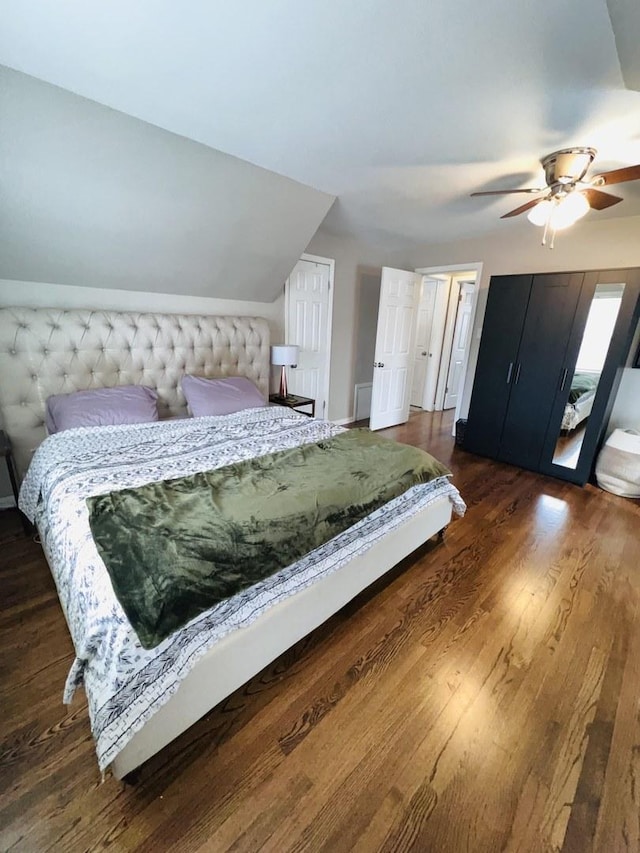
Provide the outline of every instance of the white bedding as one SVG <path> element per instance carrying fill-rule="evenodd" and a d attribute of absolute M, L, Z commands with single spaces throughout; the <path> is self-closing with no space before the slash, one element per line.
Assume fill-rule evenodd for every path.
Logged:
<path fill-rule="evenodd" d="M 561 425 L 562 430 L 570 431 L 574 429 L 584 420 L 590 415 L 595 399 L 596 391 L 595 389 L 585 393 L 578 398 L 575 403 L 568 403 L 566 404 Z"/>
<path fill-rule="evenodd" d="M 86 497 L 220 467 L 236 461 L 330 437 L 343 429 L 281 407 L 264 407 L 226 416 L 178 420 L 136 425 L 73 429 L 50 437 L 37 450 L 20 492 L 20 506 L 30 519 L 36 520 L 77 654 L 64 691 L 64 702 L 70 702 L 76 687 L 84 683 L 100 769 L 105 769 L 127 742 L 170 697 L 199 658 L 224 635 L 250 623 L 271 606 L 347 563 L 387 533 L 443 495 L 448 495 L 456 512 L 463 514 L 465 506 L 456 489 L 444 478 L 417 486 L 286 569 L 205 612 L 151 650 L 143 649 L 114 594 L 108 574 L 90 535 Z"/>

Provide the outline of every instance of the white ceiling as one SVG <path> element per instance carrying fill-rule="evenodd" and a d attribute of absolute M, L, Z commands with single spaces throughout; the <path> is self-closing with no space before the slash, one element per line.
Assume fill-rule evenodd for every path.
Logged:
<path fill-rule="evenodd" d="M 640 93 L 624 88 L 606 0 L 257 0 L 193 0 L 186 4 L 168 0 L 110 0 L 109 4 L 76 0 L 16 0 L 0 5 L 0 62 L 338 197 L 323 226 L 333 233 L 348 233 L 386 248 L 445 241 L 523 227 L 523 218 L 501 222 L 497 218 L 526 198 L 469 199 L 470 191 L 540 183 L 539 157 L 568 144 L 595 146 L 600 152 L 596 165 L 602 170 L 640 162 Z M 639 215 L 640 186 L 626 183 L 616 188 L 626 201 L 606 212 L 590 212 L 589 218 Z"/>

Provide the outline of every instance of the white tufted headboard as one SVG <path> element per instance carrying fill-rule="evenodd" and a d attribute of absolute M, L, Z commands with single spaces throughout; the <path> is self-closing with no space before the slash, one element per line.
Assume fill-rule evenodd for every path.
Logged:
<path fill-rule="evenodd" d="M 0 308 L 0 414 L 4 428 L 11 440 L 19 472 L 23 474 L 29 464 L 33 451 L 45 437 L 44 414 L 46 397 L 88 388 L 142 383 L 157 389 L 160 418 L 186 414 L 186 404 L 180 388 L 180 380 L 185 373 L 209 377 L 240 375 L 250 377 L 267 396 L 269 388 L 269 331 L 267 321 L 261 318 L 148 313 L 127 313 L 82 309 L 15 308 Z"/>

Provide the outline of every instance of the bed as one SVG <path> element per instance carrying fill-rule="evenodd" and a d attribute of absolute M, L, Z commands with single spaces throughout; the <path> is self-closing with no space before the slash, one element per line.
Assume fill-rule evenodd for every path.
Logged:
<path fill-rule="evenodd" d="M 569 432 L 575 429 L 591 414 L 600 376 L 597 372 L 576 371 L 573 377 L 570 390 L 561 425 L 562 431 Z"/>
<path fill-rule="evenodd" d="M 266 406 L 219 417 L 187 418 L 179 381 L 186 372 L 206 376 L 246 375 L 266 394 L 269 382 L 269 333 L 264 319 L 246 318 L 9 308 L 0 310 L 0 370 L 8 379 L 0 389 L 0 410 L 22 474 L 28 469 L 21 492 L 21 507 L 37 525 L 77 653 L 63 693 L 67 702 L 81 684 L 86 691 L 99 766 L 122 779 L 260 670 L 450 522 L 452 511 L 464 513 L 464 503 L 446 477 L 416 486 L 275 575 L 202 613 L 150 650 L 142 647 L 116 597 L 89 528 L 86 498 L 222 466 L 286 448 L 330 440 L 343 429 L 281 407 Z M 45 439 L 44 402 L 49 395 L 90 387 L 103 387 L 139 382 L 156 387 L 164 420 L 155 423 L 75 429 Z"/>

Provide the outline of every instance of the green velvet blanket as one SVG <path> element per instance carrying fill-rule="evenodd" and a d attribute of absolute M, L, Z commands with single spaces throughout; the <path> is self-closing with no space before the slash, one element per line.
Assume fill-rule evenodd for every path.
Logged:
<path fill-rule="evenodd" d="M 575 403 L 582 395 L 594 390 L 597 386 L 600 378 L 599 374 L 580 373 L 576 372 L 572 380 L 568 401 L 571 404 Z"/>
<path fill-rule="evenodd" d="M 325 441 L 278 452 L 211 471 L 89 498 L 89 521 L 96 545 L 109 573 L 117 596 L 144 648 L 151 648 L 202 611 L 286 567 L 416 484 L 450 473 L 446 468 L 423 450 L 380 437 L 366 430 L 351 430 Z"/>

